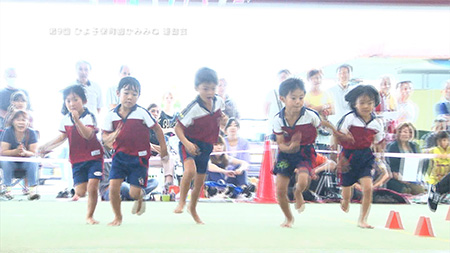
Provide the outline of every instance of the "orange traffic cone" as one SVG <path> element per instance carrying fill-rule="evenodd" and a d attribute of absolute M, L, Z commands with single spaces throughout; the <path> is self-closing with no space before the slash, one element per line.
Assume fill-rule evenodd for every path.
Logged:
<path fill-rule="evenodd" d="M 273 167 L 271 152 L 270 141 L 266 139 L 264 146 L 264 150 L 263 157 L 260 170 L 258 186 L 256 196 L 253 202 L 262 203 L 277 203 L 275 195 L 275 189 L 273 177 L 272 173 Z"/>
<path fill-rule="evenodd" d="M 415 231 L 415 235 L 421 236 L 425 236 L 434 237 L 433 229 L 432 228 L 430 218 L 428 217 L 421 216 L 418 223 L 417 227 Z"/>
<path fill-rule="evenodd" d="M 400 212 L 390 211 L 390 213 L 386 224 L 385 227 L 391 229 L 404 229 L 403 227 L 399 213 Z"/>
<path fill-rule="evenodd" d="M 449 205 L 449 209 L 447 213 L 446 220 L 446 221 L 450 221 L 450 207 Z"/>

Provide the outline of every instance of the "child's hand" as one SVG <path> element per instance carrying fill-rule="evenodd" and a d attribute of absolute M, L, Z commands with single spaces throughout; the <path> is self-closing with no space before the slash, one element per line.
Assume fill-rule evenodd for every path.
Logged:
<path fill-rule="evenodd" d="M 70 112 L 73 120 L 76 122 L 78 122 L 80 116 L 79 112 L 75 110 L 71 110 Z"/>
<path fill-rule="evenodd" d="M 185 147 L 188 153 L 192 155 L 196 156 L 200 154 L 200 151 L 197 145 L 191 142 L 189 142 Z"/>
<path fill-rule="evenodd" d="M 312 169 L 311 172 L 311 179 L 313 180 L 317 180 L 318 178 L 318 176 L 316 172 L 316 169 Z"/>
<path fill-rule="evenodd" d="M 296 142 L 300 143 L 302 139 L 302 135 L 301 132 L 298 132 L 294 134 L 291 139 L 291 142 Z"/>
<path fill-rule="evenodd" d="M 346 134 L 343 133 L 338 131 L 338 132 L 335 133 L 337 138 L 340 142 L 347 142 L 352 144 L 356 143 L 355 142 L 354 138 L 350 132 Z"/>

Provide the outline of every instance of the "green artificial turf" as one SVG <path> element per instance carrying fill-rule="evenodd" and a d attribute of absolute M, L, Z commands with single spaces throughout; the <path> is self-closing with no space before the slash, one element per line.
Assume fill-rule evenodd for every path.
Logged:
<path fill-rule="evenodd" d="M 429 212 L 427 205 L 372 205 L 369 223 L 377 227 L 371 230 L 357 228 L 356 223 L 359 212 L 359 204 L 352 204 L 349 213 L 343 213 L 337 204 L 307 204 L 305 212 L 301 214 L 294 213 L 296 219 L 293 229 L 279 227 L 284 218 L 277 204 L 232 203 L 199 203 L 198 210 L 205 225 L 196 225 L 188 213 L 174 214 L 175 202 L 147 202 L 147 212 L 141 216 L 131 215 L 132 202 L 122 202 L 123 224 L 119 227 L 110 227 L 106 225 L 114 218 L 109 202 L 99 203 L 94 217 L 100 221 L 100 225 L 86 225 L 84 220 L 87 203 L 83 201 L 73 202 L 49 200 L 29 201 L 14 200 L 0 202 L 0 252 L 206 252 L 346 252 L 350 251 L 373 252 L 422 252 L 426 251 L 450 252 L 450 221 L 445 220 L 449 205 L 440 205 L 436 213 Z M 422 237 L 413 235 L 420 216 L 430 217 L 436 237 Z M 389 230 L 384 227 L 391 210 L 399 211 L 405 230 Z"/>

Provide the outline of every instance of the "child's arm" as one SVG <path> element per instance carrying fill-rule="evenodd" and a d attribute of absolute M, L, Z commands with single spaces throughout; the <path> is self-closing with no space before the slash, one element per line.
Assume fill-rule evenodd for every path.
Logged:
<path fill-rule="evenodd" d="M 347 142 L 354 143 L 355 140 L 350 132 L 346 134 L 343 133 L 337 130 L 335 126 L 328 121 L 328 120 L 321 118 L 321 125 L 332 130 L 334 136 L 335 136 L 338 141 L 342 141 Z"/>
<path fill-rule="evenodd" d="M 216 165 L 211 162 L 209 162 L 208 165 L 208 171 L 219 173 L 221 173 L 227 176 L 228 177 L 235 177 L 235 172 L 230 170 L 227 170 L 223 169 Z"/>
<path fill-rule="evenodd" d="M 292 136 L 291 140 L 287 145 L 284 140 L 284 136 L 281 134 L 277 134 L 276 136 L 276 140 L 278 147 L 281 152 L 288 153 L 293 153 L 297 152 L 300 148 L 300 143 L 302 136 L 300 132 L 298 132 Z"/>
<path fill-rule="evenodd" d="M 122 128 L 123 124 L 121 122 L 116 129 L 112 132 L 109 133 L 104 131 L 102 132 L 102 136 L 103 146 L 104 144 L 107 148 L 112 149 L 113 143 L 114 143 Z"/>
<path fill-rule="evenodd" d="M 38 153 L 42 156 L 43 156 L 48 153 L 52 150 L 60 145 L 67 139 L 67 135 L 65 133 L 61 133 L 59 136 L 54 139 L 43 145 L 38 148 Z"/>
<path fill-rule="evenodd" d="M 199 148 L 194 144 L 187 139 L 184 133 L 183 127 L 179 125 L 179 123 L 178 122 L 175 126 L 175 132 L 177 136 L 186 149 L 188 153 L 189 153 L 196 156 L 197 155 L 199 155 Z"/>
<path fill-rule="evenodd" d="M 91 139 L 94 135 L 94 129 L 90 127 L 86 127 L 80 120 L 78 111 L 74 110 L 73 110 L 70 112 L 75 125 L 78 132 L 83 138 L 87 140 Z"/>
<path fill-rule="evenodd" d="M 248 170 L 249 166 L 248 162 L 235 158 L 231 158 L 231 159 L 230 163 L 234 165 L 239 165 L 239 168 L 234 171 L 236 175 L 240 175 L 241 174 L 245 171 Z"/>
<path fill-rule="evenodd" d="M 165 142 L 164 134 L 161 127 L 160 128 L 159 124 L 155 123 L 152 129 L 155 133 L 159 143 L 161 144 L 159 145 L 160 151 L 158 152 L 162 158 L 168 156 L 166 141 Z"/>

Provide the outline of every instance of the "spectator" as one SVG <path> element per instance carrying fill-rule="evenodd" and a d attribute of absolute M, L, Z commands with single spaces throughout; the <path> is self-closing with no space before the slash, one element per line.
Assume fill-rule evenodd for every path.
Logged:
<path fill-rule="evenodd" d="M 225 128 L 225 132 L 227 136 L 225 139 L 225 150 L 230 151 L 229 156 L 245 162 L 249 164 L 250 162 L 250 152 L 238 152 L 241 151 L 249 151 L 249 144 L 247 140 L 243 138 L 239 137 L 239 133 L 240 125 L 238 120 L 234 118 L 230 118 L 227 122 Z M 239 164 L 236 165 L 230 164 L 227 166 L 227 170 L 231 170 L 236 172 L 234 177 L 229 177 L 226 182 L 239 186 L 248 185 L 248 176 L 247 170 L 242 170 L 242 166 Z"/>
<path fill-rule="evenodd" d="M 424 135 L 421 139 L 423 144 L 422 149 L 427 149 L 438 146 L 437 145 L 436 138 L 437 133 L 441 131 L 447 131 L 448 124 L 448 120 L 445 117 L 439 116 L 435 118 L 432 128 L 432 131 Z"/>
<path fill-rule="evenodd" d="M 449 134 L 445 131 L 439 131 L 436 136 L 437 146 L 425 151 L 428 153 L 436 154 L 438 157 L 431 159 L 432 163 L 427 172 L 426 177 L 426 181 L 431 184 L 434 185 L 441 181 L 444 176 L 450 172 L 450 138 Z"/>
<path fill-rule="evenodd" d="M 107 103 L 109 109 L 113 109 L 114 108 L 119 104 L 119 98 L 117 94 L 117 85 L 118 87 L 117 83 L 116 85 L 110 87 L 107 92 L 106 97 L 106 105 Z M 125 65 L 123 65 L 120 67 L 119 76 L 119 81 L 123 78 L 131 75 L 131 72 L 129 66 Z"/>
<path fill-rule="evenodd" d="M 344 64 L 337 68 L 337 73 L 338 83 L 329 89 L 328 92 L 333 96 L 334 108 L 335 112 L 334 116 L 330 117 L 330 121 L 335 124 L 336 124 L 338 120 L 342 118 L 345 114 L 351 111 L 351 108 L 345 100 L 345 95 L 353 88 L 351 85 L 350 80 L 353 69 L 352 65 Z"/>
<path fill-rule="evenodd" d="M 417 119 L 419 111 L 417 106 L 410 98 L 413 91 L 413 85 L 411 81 L 404 81 L 397 83 L 396 87 L 397 91 L 397 95 L 398 111 L 399 112 L 398 119 L 398 124 L 406 122 L 414 123 Z"/>
<path fill-rule="evenodd" d="M 160 110 L 160 114 L 159 117 L 158 122 L 162 129 L 163 129 L 164 134 L 170 137 L 174 136 L 174 127 L 176 123 L 178 113 L 179 112 L 175 111 L 175 106 L 173 93 L 169 91 L 165 93 L 163 97 L 162 110 Z"/>
<path fill-rule="evenodd" d="M 102 95 L 100 86 L 96 83 L 89 80 L 89 76 L 91 69 L 91 64 L 85 61 L 80 61 L 76 63 L 77 79 L 74 84 L 80 84 L 85 88 L 86 92 L 87 102 L 86 106 L 90 112 L 94 113 L 95 116 L 99 114 L 103 105 L 102 100 Z"/>
<path fill-rule="evenodd" d="M 420 185 L 404 181 L 402 179 L 403 170 L 405 158 L 401 158 L 387 157 L 386 159 L 391 169 L 392 174 L 392 178 L 388 181 L 386 187 L 391 190 L 395 191 L 399 193 L 406 193 L 416 195 L 424 192 L 424 188 Z M 397 127 L 396 134 L 396 140 L 388 144 L 385 150 L 390 153 L 419 153 L 421 152 L 419 147 L 416 143 L 412 141 L 414 138 L 416 130 L 414 126 L 410 123 L 402 123 Z"/>
<path fill-rule="evenodd" d="M 447 80 L 442 91 L 442 96 L 443 94 L 441 101 L 438 102 L 435 106 L 435 112 L 437 116 L 442 116 L 447 118 L 447 120 L 450 120 L 450 79 L 448 80 Z"/>
<path fill-rule="evenodd" d="M 391 112 L 397 110 L 397 102 L 393 95 L 390 93 L 391 87 L 391 78 L 388 76 L 383 76 L 381 80 L 379 89 L 380 97 L 380 103 L 375 109 L 377 114 L 382 116 L 383 118 L 386 130 L 386 138 L 388 141 L 392 141 L 395 130 L 397 124 L 396 120 L 392 119 L 392 117 L 385 117 L 384 112 Z"/>
<path fill-rule="evenodd" d="M 305 106 L 312 109 L 316 111 L 324 118 L 334 114 L 334 103 L 331 95 L 326 91 L 321 91 L 322 75 L 323 75 L 321 70 L 313 69 L 307 73 L 307 78 L 311 85 L 310 91 L 306 93 L 305 98 Z M 318 137 L 316 140 L 316 142 L 318 149 L 329 150 L 330 136 L 331 134 L 325 130 L 321 127 L 319 127 L 318 132 Z"/>
<path fill-rule="evenodd" d="M 10 117 L 11 117 L 13 112 L 16 110 L 22 110 L 27 111 L 29 119 L 29 127 L 33 129 L 33 119 L 31 115 L 31 111 L 27 110 L 28 106 L 28 100 L 27 95 L 22 91 L 20 90 L 13 93 L 10 98 L 10 105 L 8 109 L 7 113 L 5 117 L 5 122 L 7 122 Z"/>
<path fill-rule="evenodd" d="M 9 68 L 5 70 L 4 77 L 6 81 L 6 87 L 1 90 L 0 91 L 0 129 L 4 128 L 5 121 L 5 117 L 7 113 L 8 107 L 9 109 L 11 99 L 11 95 L 15 92 L 20 91 L 24 92 L 27 98 L 28 104 L 26 110 L 30 110 L 31 106 L 30 106 L 28 93 L 24 90 L 17 87 L 17 85 L 16 81 L 17 77 L 16 70 L 13 68 Z"/>
<path fill-rule="evenodd" d="M 209 161 L 208 165 L 207 176 L 206 181 L 211 181 L 218 182 L 221 180 L 229 182 L 229 178 L 234 178 L 237 174 L 242 175 L 244 170 L 248 169 L 248 163 L 230 156 L 225 153 L 226 151 L 225 141 L 224 141 L 223 137 L 219 136 L 218 142 L 213 145 L 213 152 L 218 154 L 212 154 Z M 230 165 L 238 167 L 238 170 L 227 170 L 227 167 Z M 237 186 L 240 186 L 244 184 L 234 184 Z"/>
<path fill-rule="evenodd" d="M 270 91 L 267 95 L 266 98 L 264 105 L 264 115 L 267 117 L 268 121 L 268 130 L 267 132 L 271 135 L 271 139 L 275 142 L 275 137 L 272 132 L 273 121 L 276 114 L 281 111 L 281 110 L 284 106 L 282 102 L 279 97 L 279 92 L 278 90 L 279 84 L 285 80 L 290 77 L 291 73 L 289 70 L 285 69 L 278 71 L 278 83 L 275 88 Z"/>
<path fill-rule="evenodd" d="M 35 156 L 37 147 L 38 138 L 36 132 L 29 127 L 28 115 L 26 111 L 21 110 L 17 110 L 12 113 L 11 119 L 5 123 L 7 127 L 4 133 L 1 141 L 0 152 L 1 156 L 20 157 L 30 157 Z M 19 168 L 24 169 L 26 172 L 28 183 L 30 185 L 28 199 L 31 200 L 35 200 L 40 198 L 36 191 L 36 187 L 38 182 L 38 164 L 35 162 L 21 162 L 1 161 L 3 172 L 4 182 L 6 186 L 6 191 L 4 195 L 8 200 L 14 198 L 11 194 L 12 186 L 12 180 L 15 170 Z"/>
<path fill-rule="evenodd" d="M 168 188 L 168 186 L 173 184 L 174 168 L 175 161 L 173 156 L 169 156 L 166 160 L 166 158 L 161 158 L 163 169 L 165 188 Z M 151 128 L 150 131 L 150 140 L 152 151 L 152 155 L 155 156 L 160 155 L 161 150 L 159 141 L 158 141 L 156 133 Z M 159 108 L 156 104 L 152 103 L 147 109 L 155 120 L 155 121 L 160 122 L 160 114 L 161 112 Z M 168 144 L 166 139 L 166 141 L 166 147 Z M 167 138 L 167 136 L 164 137 Z"/>
<path fill-rule="evenodd" d="M 235 103 L 229 96 L 227 92 L 227 88 L 228 84 L 225 78 L 220 78 L 219 81 L 217 88 L 217 93 L 225 102 L 225 109 L 224 113 L 230 118 L 235 118 L 239 119 L 240 115 L 238 111 Z"/>

